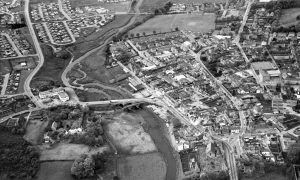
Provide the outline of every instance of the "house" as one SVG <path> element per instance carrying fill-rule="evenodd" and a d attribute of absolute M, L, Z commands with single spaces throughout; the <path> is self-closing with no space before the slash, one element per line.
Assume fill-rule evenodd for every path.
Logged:
<path fill-rule="evenodd" d="M 58 95 L 59 99 L 63 102 L 65 102 L 69 100 L 69 97 L 67 93 L 65 92 L 59 92 Z"/>

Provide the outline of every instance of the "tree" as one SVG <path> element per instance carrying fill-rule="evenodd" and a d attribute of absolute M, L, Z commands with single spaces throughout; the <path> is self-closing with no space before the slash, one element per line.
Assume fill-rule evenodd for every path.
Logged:
<path fill-rule="evenodd" d="M 154 29 L 153 34 L 156 34 L 156 31 Z"/>
<path fill-rule="evenodd" d="M 98 120 L 94 122 L 92 120 L 91 122 L 87 124 L 86 130 L 88 135 L 98 137 L 99 135 L 103 135 L 103 130 L 102 125 L 100 120 Z"/>
<path fill-rule="evenodd" d="M 134 38 L 134 34 L 130 34 L 131 38 Z"/>
<path fill-rule="evenodd" d="M 179 28 L 177 27 L 176 26 L 175 31 L 179 31 Z"/>
<path fill-rule="evenodd" d="M 94 159 L 85 154 L 84 154 L 79 157 L 81 158 L 76 159 L 72 165 L 71 170 L 71 174 L 78 178 L 90 177 L 94 175 L 95 165 Z"/>
<path fill-rule="evenodd" d="M 145 32 L 141 33 L 144 35 L 142 36 L 146 36 L 146 33 Z"/>
<path fill-rule="evenodd" d="M 300 150 L 298 146 L 300 145 L 298 144 L 292 144 L 289 149 L 287 155 L 287 156 L 291 163 L 295 164 L 299 164 L 300 162 Z"/>
<path fill-rule="evenodd" d="M 300 15 L 299 15 L 295 18 L 298 20 L 300 20 Z"/>
<path fill-rule="evenodd" d="M 140 37 L 140 34 L 138 33 L 135 35 L 138 37 Z"/>

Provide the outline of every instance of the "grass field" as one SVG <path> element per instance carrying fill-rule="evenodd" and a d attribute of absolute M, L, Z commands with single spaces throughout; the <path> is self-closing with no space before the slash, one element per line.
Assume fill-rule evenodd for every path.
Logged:
<path fill-rule="evenodd" d="M 90 56 L 81 63 L 83 67 L 82 70 L 86 73 L 88 77 L 98 81 L 104 84 L 110 84 L 110 81 L 113 79 L 117 78 L 117 75 L 124 74 L 124 71 L 118 66 L 113 68 L 107 69 L 106 70 L 105 63 L 106 59 L 106 55 L 104 51 L 104 49 L 101 50 Z"/>
<path fill-rule="evenodd" d="M 21 72 L 20 81 L 18 87 L 17 93 L 23 93 L 24 91 L 24 85 L 27 78 L 31 73 L 33 70 L 22 70 Z"/>
<path fill-rule="evenodd" d="M 73 163 L 73 161 L 56 161 L 54 162 L 45 162 L 41 163 L 40 169 L 37 175 L 37 180 L 76 180 L 76 178 L 72 177 L 71 174 L 70 170 Z"/>
<path fill-rule="evenodd" d="M 48 125 L 48 121 L 32 120 L 30 120 L 26 128 L 26 134 L 24 135 L 24 139 L 29 142 L 35 145 L 41 144 L 43 140 L 44 130 L 47 126 Z"/>
<path fill-rule="evenodd" d="M 64 52 L 64 55 L 60 55 L 54 54 L 53 50 L 50 46 L 44 45 L 41 46 L 44 55 L 45 61 L 42 67 L 34 77 L 32 81 L 31 82 L 31 87 L 40 89 L 43 84 L 47 85 L 48 84 L 54 83 L 56 85 L 63 85 L 61 78 L 61 75 L 65 68 L 68 64 L 71 58 L 70 54 L 68 52 Z"/>
<path fill-rule="evenodd" d="M 275 173 L 268 173 L 270 174 L 265 174 L 265 175 L 261 177 L 242 178 L 241 180 L 288 180 L 287 177 L 285 177 L 279 174 Z"/>
<path fill-rule="evenodd" d="M 157 16 L 147 21 L 143 24 L 135 28 L 128 33 L 138 33 L 142 34 L 144 31 L 146 34 L 153 33 L 153 31 L 160 32 L 168 32 L 175 29 L 177 27 L 181 30 L 191 31 L 196 32 L 200 32 L 204 33 L 214 29 L 215 27 L 214 21 L 215 19 L 215 15 L 211 14 L 207 15 L 193 14 L 178 14 L 174 15 L 163 15 Z"/>
<path fill-rule="evenodd" d="M 165 4 L 169 2 L 178 3 L 190 4 L 195 3 L 208 3 L 213 2 L 217 3 L 221 2 L 225 2 L 228 0 L 144 0 L 143 3 L 140 8 L 141 12 L 155 12 L 153 11 L 157 8 L 160 8 L 164 6 Z"/>
<path fill-rule="evenodd" d="M 110 122 L 105 125 L 105 129 L 107 133 L 109 138 L 115 146 L 117 149 L 119 153 L 128 154 L 139 154 L 153 152 L 157 150 L 154 143 L 148 133 L 146 133 L 140 124 L 142 124 L 142 118 L 139 116 L 135 116 L 131 114 L 123 113 L 114 117 L 114 121 Z"/>
<path fill-rule="evenodd" d="M 97 148 L 92 148 L 86 145 L 80 144 L 79 144 L 60 143 L 53 146 L 49 149 L 45 149 L 41 152 L 40 159 L 42 161 L 47 161 L 52 160 L 50 161 L 57 160 L 74 160 L 80 157 L 81 154 L 95 154 L 98 152 L 102 153 L 104 151 L 109 151 L 109 147 L 105 145 L 101 147 Z"/>
<path fill-rule="evenodd" d="M 297 25 L 300 21 L 295 18 L 299 15 L 300 15 L 300 8 L 293 8 L 291 9 L 286 9 L 282 10 L 282 14 L 279 20 L 279 23 L 283 26 L 288 27 L 293 25 Z"/>
<path fill-rule="evenodd" d="M 123 180 L 164 180 L 166 176 L 166 165 L 160 153 L 151 153 L 149 154 L 139 155 L 126 157 L 122 157 L 118 159 L 118 177 Z"/>

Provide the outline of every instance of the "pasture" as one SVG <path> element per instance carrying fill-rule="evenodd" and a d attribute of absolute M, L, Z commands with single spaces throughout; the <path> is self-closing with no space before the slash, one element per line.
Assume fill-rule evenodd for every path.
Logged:
<path fill-rule="evenodd" d="M 160 153 L 151 153 L 147 154 L 139 155 L 124 157 L 122 157 L 118 159 L 118 169 L 117 167 L 119 179 L 130 180 L 164 180 L 166 176 L 166 165 L 163 158 Z"/>
<path fill-rule="evenodd" d="M 162 15 L 156 16 L 153 18 L 147 21 L 143 24 L 135 28 L 129 32 L 134 34 L 138 33 L 142 34 L 144 32 L 147 34 L 151 34 L 154 32 L 152 31 L 161 32 L 169 32 L 177 27 L 181 30 L 196 32 L 206 33 L 215 28 L 215 15 L 213 14 L 203 14 L 205 15 L 197 14 L 178 14 L 174 15 Z"/>

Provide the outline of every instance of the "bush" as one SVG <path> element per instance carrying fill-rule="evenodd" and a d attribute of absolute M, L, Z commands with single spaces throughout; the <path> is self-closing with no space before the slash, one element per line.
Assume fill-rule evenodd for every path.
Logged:
<path fill-rule="evenodd" d="M 90 177 L 94 175 L 95 164 L 94 159 L 85 154 L 82 154 L 80 158 L 75 160 L 71 168 L 71 174 L 78 178 Z"/>

